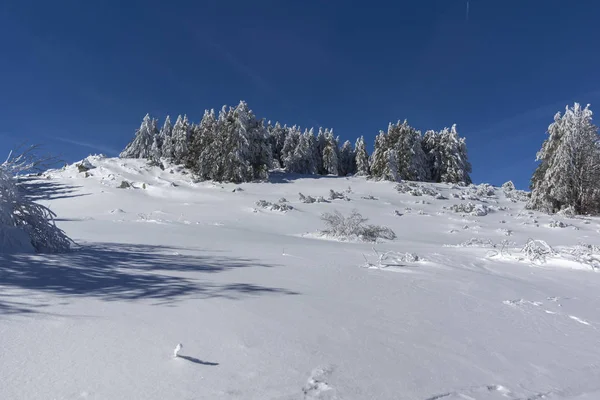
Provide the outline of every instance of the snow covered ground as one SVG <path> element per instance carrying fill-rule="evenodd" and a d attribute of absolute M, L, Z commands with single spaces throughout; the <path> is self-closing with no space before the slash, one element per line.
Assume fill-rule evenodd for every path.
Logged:
<path fill-rule="evenodd" d="M 144 161 L 89 157 L 92 169 L 83 173 L 74 165 L 25 182 L 30 193 L 58 214 L 58 223 L 82 248 L 67 255 L 0 255 L 0 399 L 413 399 L 417 400 L 504 399 L 600 399 L 600 276 L 597 272 L 600 219 L 541 215 L 525 210 L 523 201 L 510 202 L 501 188 L 464 188 L 438 184 L 400 185 L 357 178 L 307 177 L 273 174 L 269 183 L 224 184 L 196 183 L 179 169 L 148 167 Z M 324 227 L 319 215 L 336 210 L 346 215 L 355 208 L 372 223 L 392 227 L 398 239 L 374 243 L 340 241 L 317 234 Z M 520 251 L 529 239 L 544 240 L 553 249 L 544 262 L 530 262 Z M 330 188 L 349 198 L 310 204 L 300 202 L 298 193 L 328 199 Z M 261 199 L 277 205 L 283 196 L 294 209 L 282 212 L 255 205 Z M 184 344 L 178 358 L 172 357 L 176 344 Z M 123 180 L 133 186 L 119 189 Z"/>

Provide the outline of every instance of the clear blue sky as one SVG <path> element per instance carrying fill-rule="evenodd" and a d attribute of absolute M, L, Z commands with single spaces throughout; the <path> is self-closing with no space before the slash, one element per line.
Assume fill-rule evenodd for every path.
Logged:
<path fill-rule="evenodd" d="M 535 166 L 534 159 L 554 114 L 575 101 L 589 104 L 600 113 L 600 53 L 597 48 L 600 35 L 600 2 L 592 0 L 470 0 L 467 16 L 467 0 L 353 1 L 340 0 L 206 1 L 46 1 L 10 0 L 0 3 L 0 151 L 2 155 L 21 140 L 45 144 L 48 151 L 61 154 L 67 162 L 100 152 L 114 156 L 127 144 L 146 112 L 162 120 L 166 114 L 186 113 L 197 122 L 205 109 L 246 100 L 258 116 L 304 127 L 321 125 L 332 128 L 343 140 L 365 135 L 371 147 L 376 132 L 387 128 L 388 122 L 404 119 L 422 131 L 458 124 L 459 134 L 466 136 L 475 181 L 499 184 L 510 179 L 524 189 Z"/>

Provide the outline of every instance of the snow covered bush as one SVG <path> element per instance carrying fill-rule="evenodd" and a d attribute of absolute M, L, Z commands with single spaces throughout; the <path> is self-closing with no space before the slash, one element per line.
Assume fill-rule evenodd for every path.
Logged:
<path fill-rule="evenodd" d="M 342 240 L 351 240 L 356 239 L 371 242 L 375 242 L 379 239 L 383 239 L 392 240 L 396 238 L 396 234 L 388 227 L 373 225 L 366 225 L 365 222 L 369 220 L 363 217 L 357 210 L 352 210 L 350 214 L 346 217 L 342 215 L 339 211 L 336 210 L 332 213 L 325 213 L 321 216 L 321 220 L 326 224 L 326 229 L 320 232 L 324 234 Z"/>
<path fill-rule="evenodd" d="M 9 159 L 0 165 L 0 253 L 23 252 L 34 251 L 44 253 L 58 253 L 70 250 L 73 243 L 62 230 L 57 227 L 54 222 L 55 214 L 48 208 L 34 202 L 25 196 L 19 186 L 16 175 L 20 172 L 28 171 L 32 166 L 27 157 L 19 156 L 12 158 L 9 155 Z"/>
<path fill-rule="evenodd" d="M 580 243 L 580 244 L 568 250 L 568 251 L 575 259 L 577 261 L 583 264 L 588 265 L 595 270 L 600 269 L 600 247 L 590 244 Z"/>
<path fill-rule="evenodd" d="M 307 196 L 301 193 L 299 193 L 299 200 L 303 203 L 307 204 L 318 203 L 328 203 L 330 202 L 323 197 L 324 196 L 319 196 L 315 198 L 309 195 Z"/>
<path fill-rule="evenodd" d="M 564 207 L 559 211 L 556 213 L 559 215 L 568 218 L 574 218 L 576 215 L 577 214 L 575 208 L 572 206 L 566 206 L 568 207 Z"/>
<path fill-rule="evenodd" d="M 373 269 L 384 269 L 388 267 L 399 267 L 406 266 L 406 264 L 413 264 L 423 260 L 419 256 L 413 253 L 400 253 L 392 251 L 385 252 L 380 254 L 374 249 L 373 250 L 377 257 L 377 261 L 375 263 L 369 262 L 366 256 L 364 255 L 366 262 L 362 267 Z"/>
<path fill-rule="evenodd" d="M 506 192 L 512 191 L 516 189 L 514 183 L 511 181 L 507 181 L 502 185 L 502 189 Z"/>
<path fill-rule="evenodd" d="M 537 155 L 536 160 L 540 162 L 531 179 L 531 198 L 526 207 L 533 209 L 553 213 L 565 207 L 573 206 L 577 214 L 600 213 L 600 153 L 598 129 L 592 122 L 592 112 L 587 105 L 584 109 L 576 102 L 573 107 L 567 107 L 563 115 L 559 112 L 555 115 L 554 121 L 547 129 L 548 136 Z"/>
<path fill-rule="evenodd" d="M 272 203 L 265 200 L 258 200 L 255 204 L 259 207 L 263 209 L 285 213 L 289 211 L 293 210 L 293 206 L 290 205 L 286 203 Z"/>
<path fill-rule="evenodd" d="M 545 241 L 541 240 L 537 240 L 529 239 L 527 243 L 521 251 L 525 256 L 528 259 L 533 262 L 538 262 L 536 261 L 544 262 L 546 261 L 546 257 L 556 255 L 555 251 Z"/>
<path fill-rule="evenodd" d="M 480 186 L 476 186 L 475 195 L 481 197 L 491 197 L 495 195 L 495 189 L 493 186 L 484 183 L 479 185 Z"/>
<path fill-rule="evenodd" d="M 363 196 L 360 198 L 367 200 L 379 200 L 378 198 L 371 195 L 366 195 L 368 196 Z"/>
<path fill-rule="evenodd" d="M 514 203 L 519 202 L 525 202 L 529 201 L 531 193 L 526 191 L 520 190 L 518 190 L 514 189 L 516 190 L 506 191 L 504 192 L 506 197 Z"/>
<path fill-rule="evenodd" d="M 553 228 L 566 228 L 568 225 L 561 221 L 556 220 L 552 220 L 548 225 L 548 227 Z"/>
<path fill-rule="evenodd" d="M 340 192 L 335 192 L 334 190 L 330 189 L 329 196 L 329 200 L 333 200 L 340 199 L 348 201 L 350 201 L 350 200 L 344 193 Z"/>
<path fill-rule="evenodd" d="M 490 210 L 487 206 L 480 204 L 474 204 L 470 202 L 466 203 L 462 203 L 453 205 L 450 208 L 450 210 L 457 213 L 468 214 L 476 216 L 486 216 Z"/>

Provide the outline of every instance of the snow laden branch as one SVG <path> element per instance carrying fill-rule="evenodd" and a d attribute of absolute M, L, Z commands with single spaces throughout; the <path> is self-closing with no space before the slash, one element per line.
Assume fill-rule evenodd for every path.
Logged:
<path fill-rule="evenodd" d="M 17 174 L 39 167 L 44 163 L 44 159 L 36 159 L 32 148 L 18 155 L 11 154 L 0 166 L 0 253 L 6 253 L 30 251 L 35 251 L 45 253 L 55 253 L 68 251 L 73 243 L 63 231 L 55 225 L 54 220 L 55 215 L 49 208 L 34 202 L 25 196 L 18 184 Z"/>

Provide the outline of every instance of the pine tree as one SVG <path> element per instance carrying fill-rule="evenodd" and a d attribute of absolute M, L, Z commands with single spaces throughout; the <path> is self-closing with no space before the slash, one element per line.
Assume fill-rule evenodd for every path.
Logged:
<path fill-rule="evenodd" d="M 297 172 L 300 168 L 297 157 L 296 150 L 299 145 L 301 134 L 299 128 L 296 126 L 294 126 L 290 128 L 289 127 L 286 137 L 282 150 L 281 154 L 283 165 L 287 172 Z"/>
<path fill-rule="evenodd" d="M 548 128 L 549 137 L 545 140 L 535 159 L 541 162 L 533 175 L 531 184 L 532 194 L 527 207 L 549 212 L 555 212 L 566 207 L 573 207 L 578 214 L 600 212 L 600 154 L 598 130 L 592 122 L 592 112 L 587 105 L 584 109 L 576 102 L 573 108 L 566 107 L 564 115 L 557 113 L 552 124 Z"/>
<path fill-rule="evenodd" d="M 400 179 L 414 181 L 425 181 L 429 179 L 429 174 L 426 156 L 421 145 L 421 133 L 409 125 L 405 120 L 403 123 L 398 122 L 396 125 L 390 125 L 388 134 L 392 140 L 395 140 L 395 148 L 398 152 L 397 157 L 397 166 L 398 176 Z"/>
<path fill-rule="evenodd" d="M 467 151 L 465 139 L 459 137 L 456 128 L 454 124 L 451 129 L 446 128 L 440 132 L 439 142 L 441 157 L 441 168 L 440 181 L 450 183 L 458 183 L 462 182 L 469 185 L 472 182 L 469 174 L 472 170 L 467 158 Z"/>
<path fill-rule="evenodd" d="M 334 136 L 331 130 L 326 132 L 325 136 L 326 140 L 325 145 L 323 152 L 323 168 L 326 174 L 331 175 L 339 175 L 339 153 L 338 140 Z"/>
<path fill-rule="evenodd" d="M 134 138 L 120 154 L 120 158 L 150 158 L 151 156 L 152 145 L 154 141 L 154 137 L 158 134 L 157 127 L 157 121 L 151 118 L 147 113 L 142 122 L 140 127 L 137 131 Z"/>
<path fill-rule="evenodd" d="M 153 142 L 150 151 L 150 156 L 149 158 L 154 161 L 158 162 L 162 156 L 162 144 L 160 140 L 160 136 L 159 135 L 155 135 L 153 139 Z"/>
<path fill-rule="evenodd" d="M 254 179 L 263 179 L 267 177 L 271 161 L 271 153 L 266 129 L 262 120 L 258 120 L 243 100 L 236 108 L 229 108 L 223 107 L 217 122 L 217 132 L 214 142 L 213 151 L 221 156 L 211 174 L 213 179 L 237 183 L 250 181 Z"/>
<path fill-rule="evenodd" d="M 440 135 L 436 132 L 432 130 L 428 130 L 425 134 L 422 140 L 422 148 L 427 158 L 427 163 L 430 179 L 434 182 L 441 182 L 442 166 L 442 159 L 440 141 Z"/>
<path fill-rule="evenodd" d="M 282 167 L 284 166 L 282 153 L 286 137 L 288 130 L 287 125 L 282 127 L 280 123 L 276 122 L 274 126 L 269 125 L 268 127 L 272 153 L 273 159 L 275 163 L 274 167 Z"/>
<path fill-rule="evenodd" d="M 161 145 L 161 157 L 162 157 L 168 160 L 172 160 L 173 156 L 173 151 L 174 149 L 172 137 L 172 132 L 173 128 L 169 116 L 167 116 L 163 125 L 159 133 L 159 137 Z"/>
<path fill-rule="evenodd" d="M 265 126 L 263 119 L 257 119 L 253 112 L 249 109 L 247 103 L 242 101 L 235 110 L 241 115 L 243 115 L 246 125 L 245 129 L 248 136 L 250 156 L 249 160 L 253 173 L 253 179 L 267 179 L 269 171 L 273 163 L 273 159 L 272 154 L 268 131 Z"/>
<path fill-rule="evenodd" d="M 173 149 L 173 161 L 176 163 L 181 163 L 185 162 L 188 153 L 188 149 L 190 132 L 190 125 L 187 116 L 183 116 L 179 115 L 174 126 L 172 131 Z"/>
<path fill-rule="evenodd" d="M 371 174 L 374 178 L 379 179 L 385 179 L 384 174 L 389 158 L 390 157 L 386 154 L 389 146 L 388 143 L 388 138 L 386 134 L 381 130 L 380 133 L 376 136 L 375 140 L 374 151 L 371 158 L 370 163 L 370 168 Z"/>
<path fill-rule="evenodd" d="M 355 153 L 353 149 L 350 141 L 345 141 L 340 151 L 340 175 L 343 176 L 351 175 L 356 173 L 356 166 Z"/>
<path fill-rule="evenodd" d="M 206 110 L 200 123 L 195 128 L 190 145 L 188 160 L 188 164 L 200 179 L 213 179 L 213 168 L 217 162 L 218 153 L 214 143 L 216 134 L 217 120 L 214 109 Z"/>
<path fill-rule="evenodd" d="M 299 138 L 298 144 L 294 152 L 294 157 L 293 155 L 294 162 L 293 164 L 296 168 L 295 172 L 303 174 L 316 174 L 317 170 L 317 162 L 315 157 L 316 139 L 311 128 L 311 130 L 306 130 Z"/>
<path fill-rule="evenodd" d="M 316 147 L 315 154 L 317 161 L 317 168 L 318 174 L 326 176 L 327 172 L 324 167 L 323 162 L 323 156 L 324 152 L 327 142 L 327 129 L 319 128 L 316 140 Z"/>
<path fill-rule="evenodd" d="M 356 141 L 355 148 L 355 155 L 356 171 L 356 175 L 363 176 L 367 176 L 370 174 L 369 163 L 369 155 L 367 153 L 363 135 Z"/>

